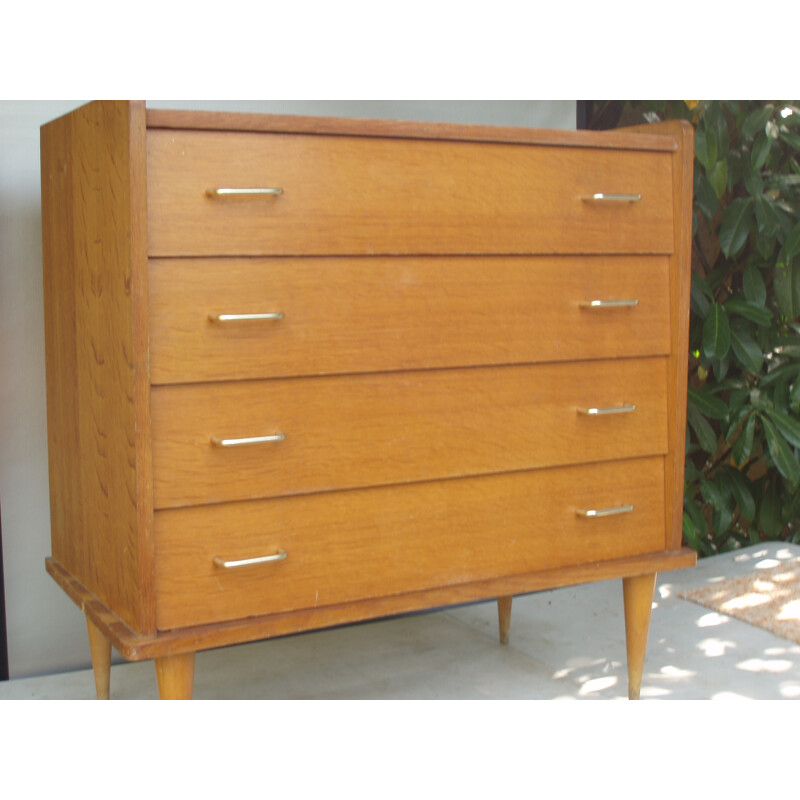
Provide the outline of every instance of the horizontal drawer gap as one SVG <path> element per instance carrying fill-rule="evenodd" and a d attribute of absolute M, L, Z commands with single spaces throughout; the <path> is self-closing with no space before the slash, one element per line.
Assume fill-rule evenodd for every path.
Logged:
<path fill-rule="evenodd" d="M 266 259 L 331 260 L 344 258 L 366 260 L 377 258 L 395 258 L 399 259 L 418 258 L 432 259 L 441 258 L 527 258 L 536 257 L 559 258 L 584 257 L 622 257 L 627 258 L 659 256 L 671 256 L 675 250 L 652 249 L 635 252 L 550 252 L 546 251 L 502 252 L 477 251 L 463 252 L 388 252 L 356 253 L 310 254 L 292 252 L 260 254 L 247 253 L 239 254 L 228 252 L 209 254 L 163 254 L 148 252 L 148 259 L 165 261 L 198 260 L 243 259 L 262 260 Z"/>

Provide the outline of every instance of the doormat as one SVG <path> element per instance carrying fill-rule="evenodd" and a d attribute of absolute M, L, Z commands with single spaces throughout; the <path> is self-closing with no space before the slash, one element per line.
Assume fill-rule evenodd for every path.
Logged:
<path fill-rule="evenodd" d="M 679 596 L 719 612 L 765 629 L 781 637 L 800 644 L 800 559 L 794 559 L 768 569 L 760 570 L 738 577 L 728 579 L 695 589 L 678 592 Z"/>

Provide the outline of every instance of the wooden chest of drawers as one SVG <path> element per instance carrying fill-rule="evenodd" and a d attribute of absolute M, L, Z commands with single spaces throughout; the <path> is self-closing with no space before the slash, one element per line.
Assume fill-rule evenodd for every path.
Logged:
<path fill-rule="evenodd" d="M 512 595 L 614 576 L 624 579 L 630 696 L 638 697 L 655 573 L 694 563 L 695 555 L 681 546 L 692 179 L 692 128 L 675 123 L 601 134 L 483 127 L 146 110 L 142 103 L 98 101 L 42 128 L 42 197 L 52 552 L 46 568 L 86 614 L 99 696 L 107 696 L 111 644 L 129 659 L 155 658 L 161 697 L 190 696 L 196 650 L 477 599 L 498 598 L 501 641 L 507 641 Z"/>

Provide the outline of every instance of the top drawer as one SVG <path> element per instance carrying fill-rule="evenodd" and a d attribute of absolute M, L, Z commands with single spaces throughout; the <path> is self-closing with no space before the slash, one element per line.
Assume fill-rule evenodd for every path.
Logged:
<path fill-rule="evenodd" d="M 150 256 L 532 253 L 671 253 L 673 248 L 672 209 L 672 157 L 671 153 L 533 145 L 267 133 L 154 130 L 147 136 L 148 238 Z M 280 194 L 212 194 L 217 189 L 280 189 Z M 597 193 L 642 196 L 634 201 L 583 199 Z"/>

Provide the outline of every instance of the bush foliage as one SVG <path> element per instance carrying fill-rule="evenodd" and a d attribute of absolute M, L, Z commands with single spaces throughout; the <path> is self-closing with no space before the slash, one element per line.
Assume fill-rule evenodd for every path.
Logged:
<path fill-rule="evenodd" d="M 695 129 L 694 199 L 690 339 L 683 532 L 686 542 L 704 556 L 767 540 L 800 541 L 800 219 L 800 106 L 794 101 L 686 101 L 630 102 L 626 111 L 637 120 L 690 119 Z"/>

